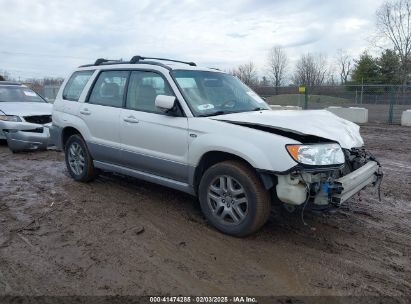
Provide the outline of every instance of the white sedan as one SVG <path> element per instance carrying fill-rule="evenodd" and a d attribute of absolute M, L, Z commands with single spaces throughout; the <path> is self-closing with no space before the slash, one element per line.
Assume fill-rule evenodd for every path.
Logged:
<path fill-rule="evenodd" d="M 31 89 L 21 84 L 12 82 L 0 81 L 0 139 L 6 139 L 9 147 L 13 152 L 27 150 L 46 149 L 49 143 L 49 129 L 52 119 L 52 105 Z"/>

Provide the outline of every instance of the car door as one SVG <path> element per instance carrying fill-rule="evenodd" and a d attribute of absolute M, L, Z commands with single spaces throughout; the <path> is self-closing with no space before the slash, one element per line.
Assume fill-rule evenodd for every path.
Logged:
<path fill-rule="evenodd" d="M 120 117 L 120 130 L 122 146 L 122 160 L 124 166 L 168 178 L 184 182 L 188 182 L 188 168 L 187 164 L 188 156 L 188 119 L 181 114 L 172 116 L 165 113 L 155 107 L 155 99 L 157 95 L 174 95 L 166 79 L 159 73 L 148 71 L 133 71 L 130 76 L 125 107 L 121 112 Z"/>
<path fill-rule="evenodd" d="M 111 70 L 109 71 L 103 71 L 98 75 L 91 92 L 86 102 L 82 104 L 79 110 L 79 115 L 86 125 L 88 133 L 86 137 L 87 144 L 91 154 L 95 160 L 114 164 L 118 164 L 120 159 L 120 151 L 121 147 L 119 130 L 120 126 L 119 122 L 121 109 L 123 105 L 126 85 L 130 71 L 119 71 Z"/>

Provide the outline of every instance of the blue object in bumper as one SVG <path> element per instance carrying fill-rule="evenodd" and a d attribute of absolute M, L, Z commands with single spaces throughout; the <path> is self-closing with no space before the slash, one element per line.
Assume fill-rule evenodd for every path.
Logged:
<path fill-rule="evenodd" d="M 328 194 L 330 191 L 330 185 L 331 187 L 330 183 L 326 182 L 328 183 L 324 183 L 322 186 L 322 190 L 323 192 Z"/>

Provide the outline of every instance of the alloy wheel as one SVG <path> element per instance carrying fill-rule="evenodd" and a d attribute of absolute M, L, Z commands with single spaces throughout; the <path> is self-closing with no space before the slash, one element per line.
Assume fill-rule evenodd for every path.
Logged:
<path fill-rule="evenodd" d="M 85 157 L 83 149 L 78 143 L 74 142 L 69 146 L 68 160 L 70 167 L 70 168 L 76 175 L 80 175 L 83 173 L 85 166 Z"/>
<path fill-rule="evenodd" d="M 227 225 L 238 225 L 245 219 L 248 213 L 248 201 L 247 196 L 243 187 L 237 180 L 230 176 L 223 175 L 215 178 L 211 183 L 208 189 L 207 198 L 208 205 L 211 210 L 213 216 L 221 223 Z"/>

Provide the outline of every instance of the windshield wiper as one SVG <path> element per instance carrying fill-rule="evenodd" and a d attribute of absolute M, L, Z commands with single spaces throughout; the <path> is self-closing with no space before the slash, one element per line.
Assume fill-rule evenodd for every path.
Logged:
<path fill-rule="evenodd" d="M 199 117 L 205 117 L 214 116 L 226 114 L 228 113 L 225 111 L 217 111 L 215 112 L 214 112 L 206 114 L 201 114 L 197 116 Z"/>
<path fill-rule="evenodd" d="M 268 110 L 268 109 L 261 107 L 257 107 L 252 110 L 253 111 L 257 111 Z"/>

